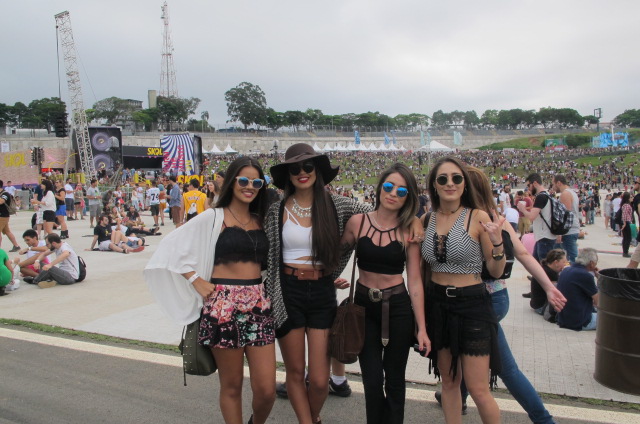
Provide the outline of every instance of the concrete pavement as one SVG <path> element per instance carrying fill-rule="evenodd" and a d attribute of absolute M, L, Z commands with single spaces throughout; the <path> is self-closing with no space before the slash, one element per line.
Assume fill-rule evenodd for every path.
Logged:
<path fill-rule="evenodd" d="M 154 303 L 142 278 L 142 270 L 162 236 L 146 237 L 148 246 L 143 252 L 126 255 L 108 252 L 84 251 L 90 244 L 92 231 L 87 220 L 69 221 L 70 238 L 68 242 L 87 261 L 87 281 L 71 286 L 43 289 L 23 283 L 20 289 L 0 299 L 0 317 L 20 319 L 115 336 L 177 345 L 182 329 L 165 318 Z M 528 301 L 520 295 L 530 290 L 526 272 L 518 262 L 508 283 L 511 300 L 511 311 L 501 323 L 520 367 L 539 392 L 599 399 L 640 403 L 640 397 L 624 394 L 605 388 L 593 379 L 595 359 L 595 332 L 574 332 L 546 322 L 529 308 Z M 594 247 L 601 251 L 621 251 L 621 247 L 614 244 L 621 240 L 603 228 L 602 218 L 596 218 L 596 224 L 586 227 L 588 234 L 585 239 L 579 241 L 579 247 Z M 407 374 L 407 380 L 434 383 L 434 379 L 427 374 L 427 362 L 416 354 L 411 354 Z M 19 240 L 23 230 L 29 227 L 31 212 L 23 211 L 11 219 L 10 226 Z M 622 267 L 629 261 L 618 254 L 601 253 L 599 268 Z M 166 219 L 167 225 L 159 228 L 165 234 L 174 227 Z M 347 367 L 348 371 L 359 372 L 359 366 L 354 364 Z M 149 215 L 142 217 L 148 225 L 153 223 Z M 2 246 L 9 249 L 10 243 L 4 237 Z M 343 276 L 349 278 L 350 263 Z M 344 297 L 347 293 L 343 291 L 339 296 Z"/>

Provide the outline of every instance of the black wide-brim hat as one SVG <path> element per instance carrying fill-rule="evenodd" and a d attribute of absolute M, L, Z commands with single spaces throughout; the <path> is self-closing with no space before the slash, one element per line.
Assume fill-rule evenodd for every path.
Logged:
<path fill-rule="evenodd" d="M 270 168 L 270 172 L 274 185 L 280 189 L 284 189 L 289 176 L 288 168 L 289 164 L 301 162 L 309 159 L 313 160 L 316 166 L 316 171 L 321 173 L 324 184 L 329 184 L 337 175 L 339 171 L 339 166 L 332 166 L 329 159 L 326 155 L 317 153 L 314 151 L 313 147 L 305 143 L 298 143 L 292 145 L 286 150 L 284 162 Z"/>

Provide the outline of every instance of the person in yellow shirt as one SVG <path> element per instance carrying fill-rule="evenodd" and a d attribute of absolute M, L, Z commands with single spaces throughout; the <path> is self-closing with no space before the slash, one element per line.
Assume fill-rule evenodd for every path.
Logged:
<path fill-rule="evenodd" d="M 198 189 L 200 185 L 198 178 L 192 178 L 189 183 L 189 191 L 183 194 L 183 205 L 180 216 L 186 217 L 185 223 L 200 213 L 204 212 L 205 209 L 206 195 Z"/>

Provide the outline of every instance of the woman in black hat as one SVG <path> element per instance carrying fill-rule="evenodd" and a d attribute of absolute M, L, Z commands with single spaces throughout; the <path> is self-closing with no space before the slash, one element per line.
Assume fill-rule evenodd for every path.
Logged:
<path fill-rule="evenodd" d="M 329 380 L 328 333 L 334 318 L 337 304 L 334 284 L 347 262 L 351 251 L 343 255 L 339 247 L 340 238 L 346 223 L 352 215 L 370 210 L 369 206 L 345 197 L 331 195 L 324 189 L 337 175 L 339 167 L 331 165 L 328 156 L 316 153 L 308 144 L 297 143 L 287 149 L 284 162 L 272 167 L 270 171 L 274 185 L 285 191 L 283 200 L 272 205 L 268 212 L 265 225 L 270 244 L 267 278 L 267 289 L 272 300 L 273 313 L 276 323 L 276 335 L 279 339 L 287 373 L 286 384 L 289 398 L 300 423 L 319 422 L 320 412 L 327 396 Z M 305 336 L 309 347 L 309 390 L 305 385 Z"/>

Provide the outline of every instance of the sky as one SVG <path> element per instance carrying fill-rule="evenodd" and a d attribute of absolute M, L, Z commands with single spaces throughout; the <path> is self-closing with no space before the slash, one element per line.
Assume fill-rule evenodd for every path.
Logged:
<path fill-rule="evenodd" d="M 216 1 L 206 0 L 168 0 L 178 95 L 202 99 L 196 117 L 205 109 L 210 115 L 209 123 L 216 128 L 229 126 L 224 92 L 244 81 L 260 86 L 265 93 L 268 105 L 278 111 L 316 109 L 331 115 L 377 111 L 388 115 L 476 110 L 479 116 L 487 109 L 570 107 L 587 116 L 600 107 L 606 123 L 627 109 L 640 109 L 640 57 L 636 50 L 640 34 L 640 3 L 636 0 L 593 1 L 589 0 L 488 0 L 482 1 L 380 0 L 253 0 Z M 85 108 L 90 108 L 96 101 L 113 96 L 141 100 L 148 108 L 147 91 L 160 88 L 162 31 L 161 0 L 46 0 L 1 1 L 0 10 L 3 17 L 0 27 L 0 103 L 30 102 L 35 99 L 58 96 L 58 64 L 54 14 L 69 10 L 79 59 Z M 62 63 L 62 99 L 69 103 Z"/>

